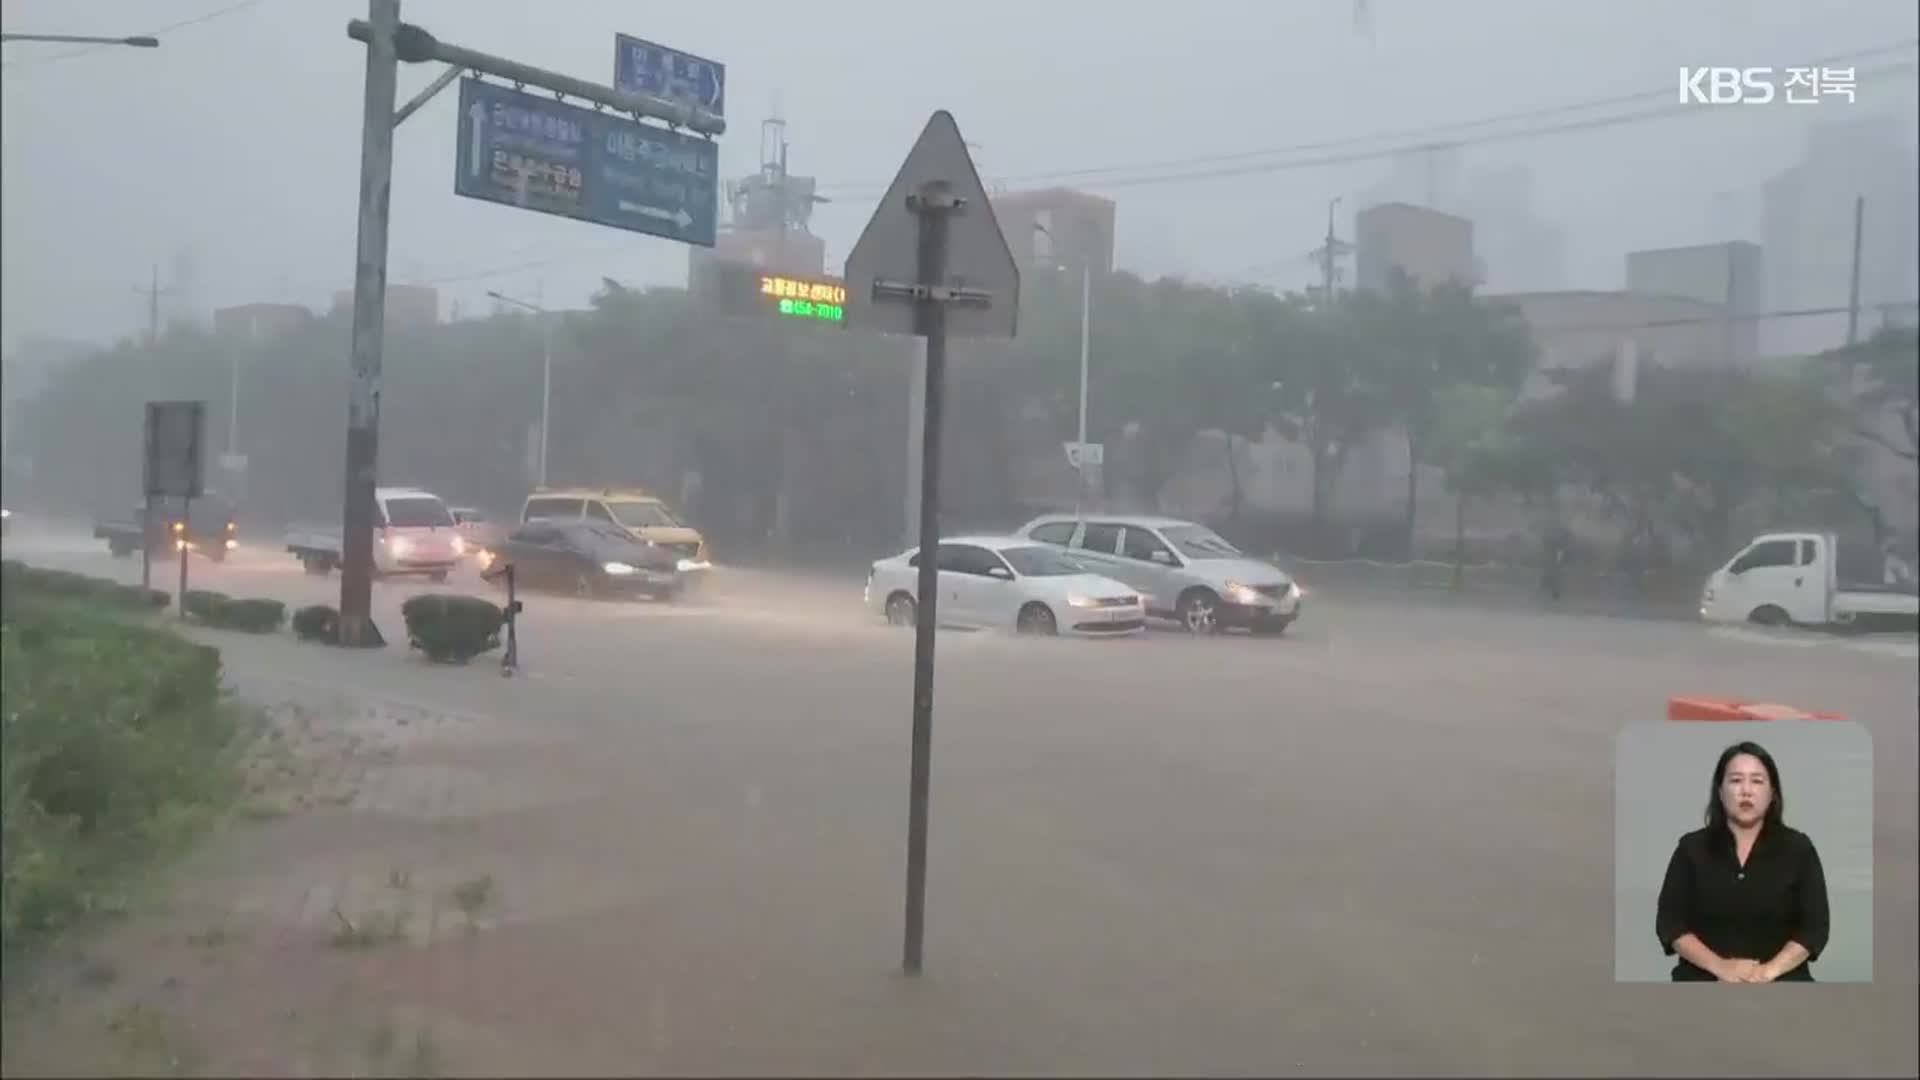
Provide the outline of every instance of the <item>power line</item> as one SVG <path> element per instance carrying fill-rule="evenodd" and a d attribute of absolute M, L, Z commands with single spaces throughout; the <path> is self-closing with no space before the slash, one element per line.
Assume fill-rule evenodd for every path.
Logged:
<path fill-rule="evenodd" d="M 265 0 L 241 0 L 236 3 L 148 31 L 146 36 L 155 37 L 205 23 L 258 5 Z M 104 44 L 87 46 L 23 61 L 0 64 L 0 68 L 19 70 L 43 66 L 99 51 L 110 46 Z"/>
<path fill-rule="evenodd" d="M 1182 180 L 1320 166 L 1465 145 L 1637 121 L 1685 111 L 1698 111 L 1698 105 L 1674 105 L 1675 88 L 1671 87 L 1436 125 L 1224 154 L 1200 155 L 1150 162 L 1034 172 L 1000 178 L 1018 182 L 1096 178 L 1121 173 L 1124 179 L 1098 184 L 1102 187 L 1134 186 L 1164 180 Z M 1668 108 L 1627 113 L 1520 131 L 1469 136 L 1434 141 L 1434 136 L 1521 121 L 1535 121 L 1563 115 L 1654 101 L 1666 103 Z M 1816 58 L 1807 62 L 1811 66 L 1825 66 L 1906 52 L 1920 45 L 1920 39 L 1911 39 L 1898 44 Z M 1314 158 L 1299 162 L 1266 162 L 1259 159 L 1356 147 L 1381 142 L 1398 142 L 1402 145 L 1365 152 Z M 847 182 L 819 185 L 819 190 L 855 196 L 886 191 L 886 184 Z M 1910 59 L 1857 73 L 1856 82 L 1913 69 L 1914 60 Z M 1176 173 L 1172 175 L 1125 178 L 1125 174 L 1258 162 L 1237 168 Z"/>

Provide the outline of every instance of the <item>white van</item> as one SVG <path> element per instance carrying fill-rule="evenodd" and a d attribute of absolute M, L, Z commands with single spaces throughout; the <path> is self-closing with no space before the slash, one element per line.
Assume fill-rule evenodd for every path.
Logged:
<path fill-rule="evenodd" d="M 1699 613 L 1706 621 L 1808 626 L 1852 631 L 1911 630 L 1920 622 L 1920 595 L 1912 584 L 1890 585 L 1843 579 L 1841 548 L 1832 532 L 1778 532 L 1757 537 L 1710 576 L 1703 591 Z"/>
<path fill-rule="evenodd" d="M 378 576 L 424 575 L 443 582 L 468 549 L 451 511 L 436 494 L 415 488 L 381 487 L 375 491 L 374 568 Z M 287 530 L 286 549 L 300 558 L 310 573 L 324 575 L 342 564 L 339 528 L 295 527 Z"/>

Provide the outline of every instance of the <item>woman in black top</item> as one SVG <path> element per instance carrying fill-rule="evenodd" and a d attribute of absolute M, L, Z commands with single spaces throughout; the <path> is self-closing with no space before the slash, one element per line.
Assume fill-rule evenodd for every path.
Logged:
<path fill-rule="evenodd" d="M 1828 899 L 1821 862 L 1811 839 L 1783 823 L 1784 795 L 1775 759 L 1757 743 L 1743 741 L 1724 750 L 1715 767 L 1704 828 L 1682 835 L 1671 858 L 1658 899 L 1656 931 L 1665 954 L 1679 956 L 1672 980 L 1748 983 L 1814 980 L 1809 968 L 1827 944 L 1829 929 Z"/>

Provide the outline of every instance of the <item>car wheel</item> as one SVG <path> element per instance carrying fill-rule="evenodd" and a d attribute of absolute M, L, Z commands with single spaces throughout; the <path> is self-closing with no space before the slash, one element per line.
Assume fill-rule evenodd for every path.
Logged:
<path fill-rule="evenodd" d="M 1790 625 L 1791 621 L 1787 613 L 1782 609 L 1773 605 L 1764 605 L 1750 614 L 1749 621 L 1763 626 L 1774 627 L 1780 627 Z"/>
<path fill-rule="evenodd" d="M 886 619 L 889 625 L 899 627 L 914 627 L 917 621 L 917 606 L 913 598 L 904 592 L 897 592 L 888 597 L 885 606 Z"/>
<path fill-rule="evenodd" d="M 1017 615 L 1016 628 L 1019 633 L 1043 636 L 1055 636 L 1058 632 L 1057 620 L 1053 612 L 1043 603 L 1030 603 L 1022 608 Z"/>
<path fill-rule="evenodd" d="M 1181 624 L 1188 632 L 1198 635 L 1209 635 L 1219 632 L 1218 597 L 1208 589 L 1195 588 L 1182 595 L 1177 604 L 1176 613 Z"/>

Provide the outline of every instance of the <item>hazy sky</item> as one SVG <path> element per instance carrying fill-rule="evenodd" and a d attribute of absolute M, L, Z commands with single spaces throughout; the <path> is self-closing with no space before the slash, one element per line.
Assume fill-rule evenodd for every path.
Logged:
<path fill-rule="evenodd" d="M 1018 187 L 1037 174 L 1226 155 L 1412 129 L 1675 86 L 1679 65 L 1796 66 L 1818 57 L 1896 45 L 1920 36 L 1909 0 L 1372 0 L 1372 35 L 1356 32 L 1350 0 L 1192 0 L 1175 6 L 1088 0 L 977 0 L 936 19 L 927 7 L 869 0 L 659 4 L 606 0 L 403 0 L 402 15 L 452 42 L 607 83 L 619 31 L 726 62 L 730 125 L 721 153 L 725 176 L 747 174 L 757 165 L 761 120 L 777 105 L 788 121 L 793 169 L 845 194 L 814 219 L 836 265 L 932 109 L 952 110 L 987 176 Z M 39 333 L 104 341 L 144 326 L 150 265 L 190 311 L 263 299 L 323 305 L 352 275 L 364 49 L 343 31 L 367 6 L 355 0 L 5 0 L 0 20 L 9 31 L 131 34 L 207 17 L 162 34 L 160 50 L 8 43 L 4 50 L 3 331 L 7 342 Z M 1470 148 L 1469 164 L 1525 164 L 1534 170 L 1536 207 L 1566 230 L 1571 284 L 1618 287 L 1626 250 L 1720 240 L 1729 218 L 1724 192 L 1745 192 L 1797 157 L 1806 120 L 1824 109 L 1914 106 L 1912 71 L 1861 87 L 1855 106 L 1836 98 L 1814 107 L 1700 107 L 1681 117 Z M 578 305 L 606 274 L 634 284 L 683 281 L 686 249 L 668 242 L 460 198 L 451 193 L 456 93 L 449 89 L 397 133 L 391 252 L 393 280 L 434 283 L 471 311 L 488 288 Z M 1150 170 L 1126 168 L 1084 184 L 1118 198 L 1119 262 L 1142 273 L 1302 284 L 1332 196 L 1353 196 L 1388 172 L 1385 160 L 1137 184 Z M 436 73 L 424 64 L 401 69 L 402 100 Z M 1734 231 L 1750 234 L 1744 208 L 1732 214 Z"/>

